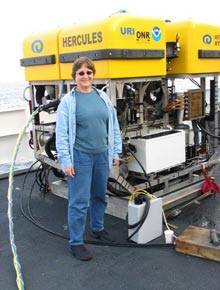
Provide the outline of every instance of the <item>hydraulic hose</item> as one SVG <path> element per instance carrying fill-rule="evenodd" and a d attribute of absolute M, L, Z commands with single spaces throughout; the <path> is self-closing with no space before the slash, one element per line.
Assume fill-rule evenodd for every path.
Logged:
<path fill-rule="evenodd" d="M 28 199 L 28 206 L 27 213 L 24 211 L 22 194 L 20 197 L 20 205 L 21 211 L 24 217 L 36 226 L 42 230 L 43 230 L 57 237 L 69 240 L 69 236 L 63 234 L 50 229 L 41 224 L 33 215 L 31 208 L 32 208 L 31 203 L 31 198 L 34 187 L 37 183 L 36 180 L 35 180 L 31 188 Z M 99 241 L 87 240 L 87 239 L 83 241 L 87 244 L 102 246 L 121 247 L 136 248 L 140 248 L 161 247 L 167 247 L 174 246 L 171 244 L 159 243 L 149 244 L 139 243 L 139 244 L 127 242 L 107 242 Z M 26 174 L 22 188 L 23 190 L 24 189 L 27 176 L 30 172 L 30 169 Z"/>
<path fill-rule="evenodd" d="M 128 229 L 132 229 L 136 228 L 132 234 L 128 237 L 128 241 L 129 240 L 137 233 L 144 223 L 148 215 L 150 207 L 150 200 L 148 196 L 144 194 L 139 194 L 138 196 L 139 200 L 141 197 L 141 202 L 145 202 L 144 212 L 143 213 L 141 219 L 137 222 L 133 224 L 132 225 L 128 224 Z"/>
<path fill-rule="evenodd" d="M 52 152 L 52 150 L 53 146 L 56 151 L 55 146 L 55 139 L 56 137 L 55 132 L 48 140 L 45 145 L 45 151 L 50 159 L 54 160 L 55 162 L 56 158 L 55 156 Z M 55 176 L 59 178 L 64 178 L 65 176 L 65 175 L 62 171 L 55 168 L 52 168 L 52 170 Z"/>
<path fill-rule="evenodd" d="M 215 135 L 211 133 L 207 130 L 205 129 L 204 125 L 203 125 L 201 120 L 197 123 L 202 132 L 210 136 L 211 137 L 215 138 L 219 140 L 220 140 L 220 136 Z"/>
<path fill-rule="evenodd" d="M 143 171 L 144 174 L 146 178 L 149 185 L 151 195 L 152 193 L 153 195 L 153 190 L 150 182 L 148 174 L 147 175 L 146 171 L 141 163 L 135 155 L 132 150 L 128 148 L 129 151 L 135 159 Z"/>
<path fill-rule="evenodd" d="M 119 181 L 111 177 L 108 178 L 107 188 L 109 191 L 117 196 L 122 197 L 126 197 L 130 195 L 130 193 L 124 186 L 123 187 Z M 120 188 L 121 189 L 117 189 L 115 185 L 115 187 L 110 183 L 114 183 L 114 184 L 119 186 Z"/>

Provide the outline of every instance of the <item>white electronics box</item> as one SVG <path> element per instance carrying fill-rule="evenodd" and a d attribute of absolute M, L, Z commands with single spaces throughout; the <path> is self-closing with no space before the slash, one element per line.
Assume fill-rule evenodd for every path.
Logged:
<path fill-rule="evenodd" d="M 158 131 L 143 137 L 133 138 L 130 139 L 130 143 L 136 147 L 136 153 L 134 153 L 135 157 L 139 160 L 147 174 L 150 173 L 156 172 L 170 168 L 178 165 L 185 162 L 185 132 L 183 131 L 171 130 L 167 131 L 163 130 L 158 130 Z M 139 173 L 143 173 L 143 170 L 134 157 L 129 161 L 127 165 L 129 170 L 134 171 Z"/>

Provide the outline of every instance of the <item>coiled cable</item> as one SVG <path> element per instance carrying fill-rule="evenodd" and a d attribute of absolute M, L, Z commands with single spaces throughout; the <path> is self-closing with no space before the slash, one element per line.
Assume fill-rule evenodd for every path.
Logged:
<path fill-rule="evenodd" d="M 32 194 L 34 187 L 38 184 L 35 178 L 28 197 L 27 214 L 25 211 L 23 205 L 23 198 L 21 195 L 20 200 L 20 206 L 23 216 L 36 226 L 41 229 L 57 237 L 69 240 L 69 236 L 63 234 L 50 229 L 41 224 L 34 216 L 32 212 L 32 208 L 31 204 L 32 198 Z M 151 244 L 145 244 L 139 243 L 139 244 L 127 242 L 124 243 L 120 242 L 107 242 L 99 241 L 87 240 L 87 239 L 83 241 L 87 244 L 104 246 L 121 247 L 143 248 L 154 247 L 165 247 L 174 246 L 170 244 L 157 243 Z M 24 180 L 22 188 L 24 189 L 26 180 L 28 175 L 30 171 L 28 171 Z M 24 191 L 23 189 L 22 192 Z"/>

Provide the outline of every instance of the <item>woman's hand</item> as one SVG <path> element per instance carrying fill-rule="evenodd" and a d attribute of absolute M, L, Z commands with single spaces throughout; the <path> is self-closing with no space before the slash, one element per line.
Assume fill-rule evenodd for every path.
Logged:
<path fill-rule="evenodd" d="M 118 159 L 114 159 L 113 162 L 113 164 L 111 165 L 115 166 L 119 166 L 120 161 L 119 157 Z"/>
<path fill-rule="evenodd" d="M 71 166 L 69 167 L 64 169 L 65 174 L 73 178 L 74 178 L 75 174 L 75 171 L 73 167 Z"/>

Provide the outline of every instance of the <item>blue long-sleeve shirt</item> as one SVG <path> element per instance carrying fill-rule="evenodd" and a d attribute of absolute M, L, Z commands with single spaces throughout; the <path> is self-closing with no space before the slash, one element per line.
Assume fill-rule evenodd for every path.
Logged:
<path fill-rule="evenodd" d="M 74 168 L 74 156 L 73 152 L 74 148 L 76 133 L 76 103 L 75 88 L 62 98 L 57 110 L 56 121 L 56 147 L 58 154 L 58 159 L 61 164 L 63 170 L 68 167 L 73 166 Z M 102 98 L 106 105 L 108 112 L 109 116 L 108 125 L 108 150 L 109 164 L 109 168 L 111 168 L 114 159 L 118 158 L 122 150 L 122 143 L 120 131 L 115 109 L 107 94 L 104 92 L 93 87 L 97 91 L 98 95 Z"/>

